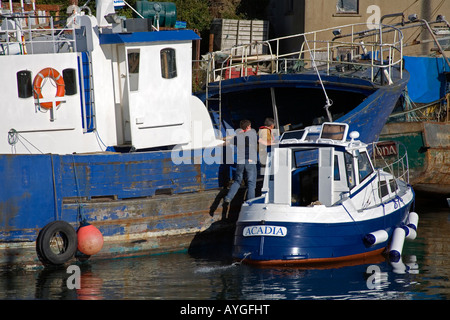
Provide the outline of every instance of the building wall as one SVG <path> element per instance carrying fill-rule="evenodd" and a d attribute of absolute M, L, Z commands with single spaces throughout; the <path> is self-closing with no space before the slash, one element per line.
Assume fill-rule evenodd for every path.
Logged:
<path fill-rule="evenodd" d="M 292 34 L 312 31 L 356 23 L 367 23 L 368 20 L 372 21 L 371 17 L 374 13 L 371 6 L 378 6 L 380 9 L 380 16 L 396 13 L 403 13 L 406 19 L 410 14 L 417 13 L 419 19 L 424 19 L 428 21 L 434 21 L 439 13 L 440 14 L 450 18 L 450 0 L 358 0 L 357 13 L 341 13 L 337 12 L 337 4 L 338 0 L 271 0 L 268 8 L 269 12 L 269 19 L 272 29 L 272 37 L 278 37 Z M 430 38 L 428 31 L 418 29 L 404 30 L 404 37 L 405 43 L 409 44 L 414 40 L 422 40 Z M 405 54 L 418 54 L 425 55 L 430 53 L 432 44 L 424 46 L 405 47 Z M 386 24 L 401 22 L 401 17 L 395 17 L 391 18 L 386 18 L 382 23 Z"/>

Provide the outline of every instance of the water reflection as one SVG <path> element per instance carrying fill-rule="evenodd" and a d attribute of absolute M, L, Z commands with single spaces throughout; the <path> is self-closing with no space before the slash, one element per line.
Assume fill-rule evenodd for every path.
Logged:
<path fill-rule="evenodd" d="M 418 274 L 419 272 L 419 266 L 417 262 L 417 258 L 415 255 L 411 255 L 413 256 L 405 257 L 408 259 L 406 263 L 404 261 L 403 263 L 404 257 L 400 258 L 399 262 L 394 262 L 390 261 L 390 263 L 393 269 L 392 271 L 397 274 L 406 274 L 404 273 Z"/>
<path fill-rule="evenodd" d="M 237 300 L 330 299 L 344 300 L 363 299 L 450 299 L 450 250 L 447 237 L 450 232 L 450 210 L 443 208 L 416 208 L 420 218 L 417 238 L 413 242 L 405 241 L 402 259 L 397 263 L 389 263 L 382 256 L 351 266 L 336 266 L 320 269 L 297 268 L 293 267 L 263 268 L 235 263 L 231 259 L 230 248 L 214 248 L 215 255 L 194 256 L 187 253 L 181 253 L 134 258 L 97 261 L 89 261 L 78 265 L 80 272 L 80 289 L 69 289 L 67 282 L 72 273 L 68 273 L 66 268 L 10 271 L 0 272 L 0 299 L 29 299 L 64 300 L 99 299 L 105 300 L 118 299 L 181 299 L 212 300 L 233 299 Z"/>

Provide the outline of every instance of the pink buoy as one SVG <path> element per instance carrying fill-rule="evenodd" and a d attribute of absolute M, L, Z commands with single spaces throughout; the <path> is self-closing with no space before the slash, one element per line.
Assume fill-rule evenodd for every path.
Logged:
<path fill-rule="evenodd" d="M 89 224 L 82 226 L 78 229 L 77 233 L 78 241 L 78 250 L 84 254 L 89 255 L 93 255 L 99 252 L 103 245 L 103 237 L 100 231 L 93 225 Z"/>

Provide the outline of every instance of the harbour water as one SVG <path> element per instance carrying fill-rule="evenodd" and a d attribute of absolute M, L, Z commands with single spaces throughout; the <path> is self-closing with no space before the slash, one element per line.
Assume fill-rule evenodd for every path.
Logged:
<path fill-rule="evenodd" d="M 450 300 L 450 247 L 448 239 L 450 232 L 450 211 L 445 202 L 432 199 L 419 199 L 416 204 L 416 210 L 420 216 L 417 240 L 405 242 L 403 253 L 403 266 L 393 266 L 381 257 L 360 265 L 348 266 L 340 266 L 324 269 L 310 269 L 290 267 L 264 268 L 235 263 L 230 259 L 230 246 L 219 246 L 201 254 L 192 254 L 187 252 L 89 262 L 77 265 L 80 271 L 79 288 L 73 288 L 72 273 L 65 268 L 53 270 L 41 269 L 6 271 L 0 271 L 0 300 L 200 300 L 263 300 L 268 301 L 285 300 Z"/>

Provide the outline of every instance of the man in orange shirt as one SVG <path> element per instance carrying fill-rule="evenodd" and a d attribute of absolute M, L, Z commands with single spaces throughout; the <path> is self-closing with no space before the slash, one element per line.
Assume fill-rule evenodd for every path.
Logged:
<path fill-rule="evenodd" d="M 264 174 L 267 160 L 267 154 L 271 149 L 271 147 L 274 143 L 274 135 L 273 130 L 275 126 L 273 118 L 266 118 L 265 121 L 264 126 L 260 127 L 258 132 L 259 140 L 258 139 L 259 145 L 259 157 L 261 165 L 261 174 Z"/>

